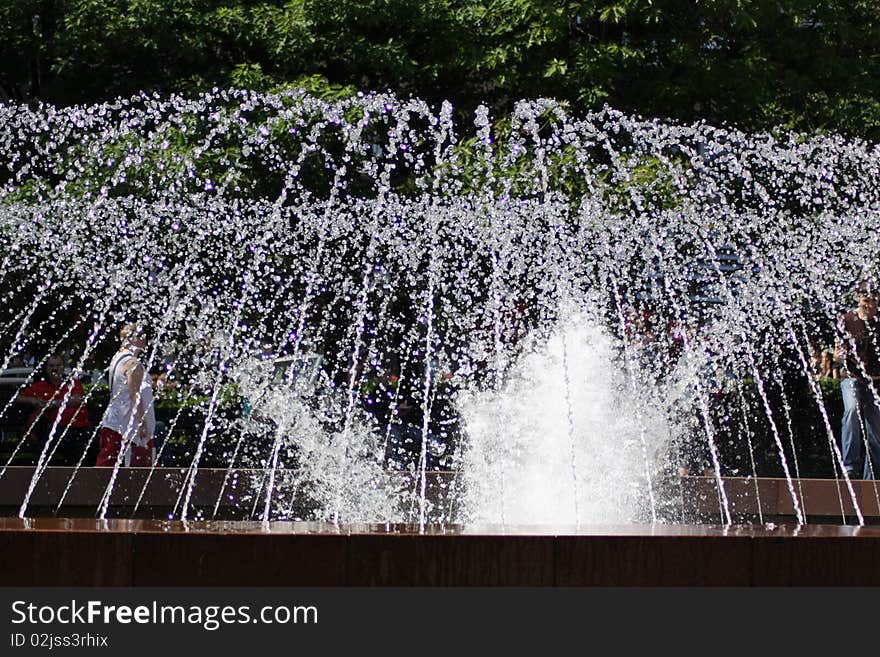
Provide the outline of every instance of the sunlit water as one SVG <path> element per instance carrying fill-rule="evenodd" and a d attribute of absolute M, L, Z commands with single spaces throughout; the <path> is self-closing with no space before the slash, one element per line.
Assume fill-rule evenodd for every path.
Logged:
<path fill-rule="evenodd" d="M 466 481 L 466 505 L 472 521 L 502 522 L 521 525 L 550 524 L 607 523 L 650 519 L 649 497 L 651 474 L 646 455 L 656 455 L 670 435 L 665 416 L 658 410 L 637 407 L 610 337 L 582 316 L 567 321 L 546 343 L 525 354 L 511 370 L 501 390 L 480 391 L 462 397 L 461 410 L 469 439 L 462 465 Z"/>
<path fill-rule="evenodd" d="M 122 321 L 140 321 L 150 329 L 149 366 L 164 369 L 203 420 L 185 441 L 188 473 L 174 513 L 188 518 L 193 485 L 209 454 L 213 465 L 254 468 L 248 494 L 226 492 L 252 517 L 363 521 L 572 523 L 667 519 L 669 475 L 690 450 L 717 475 L 757 475 L 752 437 L 760 428 L 777 454 L 779 476 L 797 477 L 797 451 L 780 400 L 803 385 L 815 409 L 825 412 L 824 398 L 808 377 L 809 340 L 852 301 L 846 294 L 855 279 L 875 273 L 880 195 L 877 147 L 833 136 L 751 135 L 705 125 L 685 126 L 638 119 L 609 110 L 576 118 L 551 101 L 521 103 L 507 121 L 495 126 L 484 107 L 465 123 L 455 123 L 452 109 L 378 94 L 330 104 L 297 92 L 281 95 L 218 91 L 192 99 L 148 97 L 74 108 L 0 106 L 0 370 L 25 348 L 39 361 L 60 345 L 73 345 L 72 376 L 105 367 Z M 443 486 L 456 503 L 441 510 L 431 499 L 426 471 L 438 467 L 455 474 Z M 832 425 L 818 426 L 830 473 L 841 472 Z M 33 479 L 41 477 L 63 428 L 54 427 Z M 169 446 L 186 425 L 171 414 Z M 403 453 L 393 452 L 402 426 L 411 440 Z M 112 482 L 95 512 L 105 515 Z M 730 520 L 722 487 L 720 513 Z"/>

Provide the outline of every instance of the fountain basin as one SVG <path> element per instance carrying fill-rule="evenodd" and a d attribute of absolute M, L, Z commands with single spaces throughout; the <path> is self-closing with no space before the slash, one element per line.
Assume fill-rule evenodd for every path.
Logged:
<path fill-rule="evenodd" d="M 179 508 L 175 511 L 189 470 L 183 468 L 122 468 L 118 472 L 108 507 L 108 518 L 166 519 L 171 514 L 179 517 Z M 48 467 L 38 481 L 30 498 L 26 515 L 40 517 L 93 518 L 112 473 L 110 468 L 81 467 L 68 487 L 75 468 Z M 255 504 L 243 501 L 257 493 L 252 482 L 260 480 L 263 470 L 200 468 L 194 482 L 190 507 L 207 513 L 220 519 L 240 521 L 252 519 Z M 757 523 L 763 522 L 796 523 L 796 512 L 787 481 L 781 478 L 722 477 L 732 517 L 736 522 Z M 830 479 L 794 479 L 792 483 L 800 506 L 809 524 L 857 524 L 857 514 L 845 481 Z M 688 524 L 723 523 L 717 480 L 713 477 L 681 477 L 671 485 L 678 487 L 676 505 L 671 520 Z M 11 466 L 0 478 L 0 515 L 17 516 L 35 469 L 29 466 Z M 458 473 L 450 471 L 431 471 L 426 474 L 426 494 L 437 516 L 452 517 L 455 501 L 448 493 Z M 880 523 L 880 483 L 864 480 L 852 480 L 856 501 L 866 524 Z M 411 472 L 393 473 L 400 486 L 416 489 L 419 483 Z M 198 519 L 194 510 L 187 517 Z M 677 495 L 673 492 L 668 496 L 674 500 Z"/>
<path fill-rule="evenodd" d="M 880 586 L 880 526 L 785 525 L 741 526 L 636 525 L 576 527 L 427 526 L 423 532 L 413 525 L 344 525 L 280 522 L 203 522 L 34 518 L 7 518 L 0 520 L 0 581 L 9 586 L 563 586 Z"/>
<path fill-rule="evenodd" d="M 880 523 L 880 483 L 868 480 L 851 480 L 852 496 L 844 480 L 828 479 L 792 479 L 793 497 L 788 482 L 785 478 L 721 477 L 728 500 L 731 517 L 736 521 L 796 522 L 795 498 L 807 522 L 823 524 L 858 524 L 858 515 L 853 497 L 866 524 Z M 714 477 L 683 477 L 680 481 L 680 520 L 691 521 L 714 518 L 723 523 L 718 483 Z"/>
<path fill-rule="evenodd" d="M 0 517 L 0 579 L 6 586 L 246 586 L 771 586 L 880 585 L 880 525 L 874 482 L 852 482 L 866 524 L 793 524 L 793 506 L 785 480 L 763 479 L 755 480 L 723 478 L 733 515 L 742 520 L 756 517 L 758 497 L 765 522 L 733 525 L 685 524 L 692 517 L 710 518 L 719 511 L 716 481 L 708 477 L 681 478 L 682 524 L 565 526 L 358 524 L 239 520 L 205 521 L 71 517 L 48 517 L 51 513 L 92 515 L 112 471 L 105 468 L 80 468 L 59 510 L 55 511 L 73 470 L 50 467 L 37 484 L 27 518 Z M 852 523 L 852 509 L 843 482 L 804 479 L 794 482 L 807 518 Z M 156 512 L 172 508 L 187 470 L 155 469 L 142 499 L 141 509 Z M 114 514 L 129 513 L 149 474 L 149 469 L 120 469 L 110 508 Z M 33 473 L 33 468 L 9 468 L 0 481 L 0 504 L 15 511 Z M 193 507 L 214 505 L 227 474 L 224 470 L 199 470 L 193 494 Z M 436 503 L 442 503 L 441 491 L 455 473 L 432 472 L 430 490 Z M 239 471 L 238 480 L 245 481 L 248 471 Z M 235 515 L 233 506 L 220 512 Z"/>
<path fill-rule="evenodd" d="M 188 468 L 119 468 L 108 503 L 108 517 L 128 518 L 161 519 L 180 515 L 182 493 L 187 487 Z M 72 467 L 47 467 L 38 480 L 28 500 L 25 516 L 38 517 L 49 516 L 75 518 L 93 518 L 113 473 L 113 468 L 82 467 L 77 471 Z M 199 468 L 194 479 L 187 517 L 198 520 L 198 514 L 228 520 L 247 520 L 259 516 L 262 506 L 264 490 L 259 485 L 269 471 L 260 469 L 244 469 Z M 7 516 L 19 515 L 21 501 L 25 499 L 35 470 L 34 466 L 9 466 L 0 478 L 0 515 Z M 426 496 L 438 513 L 445 513 L 453 502 L 446 493 L 458 473 L 446 471 L 431 471 L 426 474 Z M 420 482 L 416 474 L 408 472 L 393 472 L 390 478 L 394 486 L 417 492 Z"/>

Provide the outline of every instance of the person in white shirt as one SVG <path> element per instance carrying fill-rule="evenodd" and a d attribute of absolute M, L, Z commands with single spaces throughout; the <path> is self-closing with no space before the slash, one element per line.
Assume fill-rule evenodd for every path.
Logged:
<path fill-rule="evenodd" d="M 96 462 L 96 466 L 114 467 L 121 459 L 125 466 L 151 466 L 156 458 L 153 437 L 155 429 L 155 419 L 152 384 L 139 357 L 146 345 L 146 335 L 142 328 L 134 324 L 126 324 L 120 332 L 121 347 L 111 361 L 109 369 L 110 401 L 102 422 L 99 437 L 100 450 Z"/>

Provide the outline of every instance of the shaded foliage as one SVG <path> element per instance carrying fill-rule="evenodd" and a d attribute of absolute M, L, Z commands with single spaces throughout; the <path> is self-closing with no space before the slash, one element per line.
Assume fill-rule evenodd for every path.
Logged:
<path fill-rule="evenodd" d="M 146 90 L 192 92 L 235 85 L 264 91 L 293 84 L 328 97 L 391 89 L 436 103 L 448 98 L 467 115 L 482 101 L 501 114 L 521 97 L 554 97 L 584 111 L 608 104 L 624 111 L 688 121 L 728 122 L 753 131 L 779 126 L 806 131 L 831 130 L 880 140 L 880 63 L 875 46 L 880 38 L 880 5 L 864 0 L 845 2 L 742 0 L 684 3 L 669 0 L 599 0 L 551 2 L 544 0 L 431 0 L 415 3 L 404 0 L 223 0 L 13 0 L 0 8 L 0 84 L 6 96 L 65 104 L 91 102 Z"/>

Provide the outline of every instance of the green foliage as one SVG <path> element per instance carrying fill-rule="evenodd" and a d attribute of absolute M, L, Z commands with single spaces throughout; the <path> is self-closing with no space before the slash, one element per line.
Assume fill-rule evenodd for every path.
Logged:
<path fill-rule="evenodd" d="M 0 87 L 11 97 L 40 99 L 62 104 L 89 102 L 146 90 L 195 92 L 216 87 L 236 86 L 262 90 L 300 84 L 319 96 L 336 97 L 356 89 L 416 95 L 436 104 L 447 98 L 466 114 L 483 101 L 500 115 L 518 98 L 552 97 L 570 102 L 575 110 L 600 109 L 605 102 L 624 111 L 688 121 L 700 119 L 762 131 L 777 126 L 807 131 L 834 131 L 880 140 L 880 64 L 875 45 L 880 39 L 880 4 L 863 0 L 829 3 L 812 0 L 719 0 L 694 4 L 668 0 L 347 0 L 72 0 L 65 2 L 13 0 L 0 6 Z"/>
<path fill-rule="evenodd" d="M 174 388 L 156 390 L 154 405 L 157 410 L 176 412 L 182 409 L 206 409 L 210 402 L 210 395 L 206 393 L 187 392 L 183 393 Z M 105 382 L 96 384 L 83 384 L 87 397 L 87 405 L 89 413 L 93 420 L 101 417 L 109 402 L 109 387 Z M 218 395 L 218 407 L 227 410 L 241 410 L 241 396 L 235 384 L 226 384 L 221 389 Z"/>
<path fill-rule="evenodd" d="M 819 386 L 826 404 L 831 403 L 837 405 L 842 405 L 841 381 L 840 379 L 826 378 L 820 378 L 818 381 Z"/>

